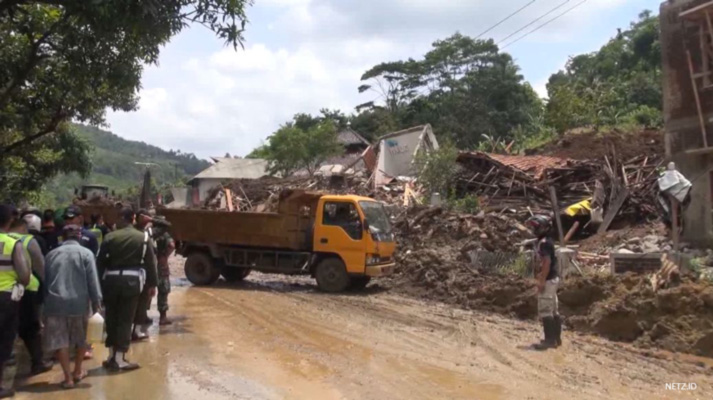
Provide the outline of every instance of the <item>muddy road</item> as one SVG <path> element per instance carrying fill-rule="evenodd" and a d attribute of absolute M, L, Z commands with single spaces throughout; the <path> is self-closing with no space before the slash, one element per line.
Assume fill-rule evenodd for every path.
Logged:
<path fill-rule="evenodd" d="M 169 300 L 175 324 L 166 328 L 152 327 L 150 341 L 133 345 L 131 357 L 142 364 L 140 371 L 108 376 L 99 364 L 106 351 L 97 348 L 97 357 L 86 365 L 91 377 L 71 392 L 58 390 L 59 366 L 49 373 L 26 379 L 24 353 L 19 354 L 20 366 L 15 378 L 19 399 L 212 399 L 631 399 L 713 398 L 713 361 L 665 353 L 651 353 L 588 336 L 565 333 L 563 348 L 543 353 L 527 350 L 526 346 L 539 338 L 540 330 L 534 323 L 518 321 L 499 316 L 457 310 L 445 305 L 429 304 L 395 295 L 374 285 L 359 295 L 325 295 L 316 291 L 310 280 L 253 274 L 244 283 L 232 285 L 223 282 L 210 288 L 192 287 L 179 278 Z M 696 383 L 696 391 L 667 391 L 665 383 Z"/>

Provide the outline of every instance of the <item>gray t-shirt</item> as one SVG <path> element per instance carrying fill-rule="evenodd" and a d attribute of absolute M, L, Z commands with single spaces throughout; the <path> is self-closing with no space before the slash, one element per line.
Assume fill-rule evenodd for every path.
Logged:
<path fill-rule="evenodd" d="M 76 240 L 67 240 L 47 255 L 45 265 L 45 302 L 44 311 L 45 315 L 60 316 L 84 316 L 88 315 L 90 303 L 97 304 L 101 302 L 102 296 L 93 253 L 89 250 L 83 247 Z"/>

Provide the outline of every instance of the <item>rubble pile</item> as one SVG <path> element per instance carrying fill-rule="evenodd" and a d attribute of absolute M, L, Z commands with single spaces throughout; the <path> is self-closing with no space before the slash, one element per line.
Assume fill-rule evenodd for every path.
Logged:
<path fill-rule="evenodd" d="M 322 176 L 304 177 L 300 176 L 284 178 L 268 177 L 257 179 L 241 179 L 229 181 L 211 190 L 201 206 L 206 209 L 227 209 L 225 197 L 228 192 L 231 197 L 232 211 L 268 212 L 276 210 L 280 191 L 288 189 L 299 189 L 311 191 L 319 191 L 332 194 L 351 194 L 374 198 L 389 204 L 402 204 L 405 193 L 405 185 L 396 181 L 391 184 L 375 189 L 368 179 L 361 175 L 351 175 L 339 176 L 335 175 L 330 177 Z"/>

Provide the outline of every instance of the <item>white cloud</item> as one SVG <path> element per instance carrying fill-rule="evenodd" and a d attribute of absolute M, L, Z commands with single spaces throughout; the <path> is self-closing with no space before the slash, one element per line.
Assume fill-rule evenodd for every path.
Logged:
<path fill-rule="evenodd" d="M 218 39 L 205 43 L 205 32 L 188 31 L 173 40 L 163 52 L 160 67 L 147 68 L 144 78 L 139 111 L 132 113 L 109 113 L 108 119 L 113 131 L 127 138 L 142 140 L 167 148 L 176 148 L 205 157 L 225 154 L 246 154 L 297 112 L 315 113 L 325 107 L 351 112 L 356 105 L 372 99 L 357 93 L 362 73 L 377 63 L 421 56 L 435 39 L 447 37 L 456 31 L 475 36 L 526 2 L 479 0 L 260 0 L 249 10 L 248 41 L 244 50 L 221 47 Z M 536 65 L 547 60 L 547 71 L 524 70 L 525 76 L 532 76 L 533 87 L 542 95 L 554 61 L 566 59 L 569 53 L 546 54 L 557 43 L 576 43 L 589 39 L 594 33 L 605 38 L 616 32 L 612 27 L 602 34 L 591 29 L 606 14 L 623 7 L 625 0 L 590 0 L 575 11 L 519 43 L 515 53 L 520 65 Z M 520 14 L 488 34 L 499 40 L 561 2 L 561 0 L 539 0 Z M 627 0 L 626 4 L 635 3 L 657 4 L 658 0 Z M 171 53 L 171 62 L 165 62 L 165 53 Z M 532 51 L 538 44 L 539 53 Z"/>

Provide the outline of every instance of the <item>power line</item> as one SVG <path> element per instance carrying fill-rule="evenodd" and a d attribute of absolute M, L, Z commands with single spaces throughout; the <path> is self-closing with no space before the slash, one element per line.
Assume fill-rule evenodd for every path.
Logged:
<path fill-rule="evenodd" d="M 524 35 L 500 48 L 502 50 L 521 40 L 530 35 L 559 18 L 565 15 L 576 8 L 583 4 L 589 0 L 584 0 L 560 14 L 540 25 L 536 28 L 532 30 Z"/>
<path fill-rule="evenodd" d="M 551 14 L 565 5 L 572 0 L 565 0 L 564 2 L 551 9 L 539 17 L 527 24 L 523 26 L 519 29 L 497 42 L 496 44 L 502 43 L 531 26 L 545 17 Z"/>
<path fill-rule="evenodd" d="M 517 10 L 498 22 L 494 25 L 490 27 L 476 37 L 476 39 L 479 39 L 484 35 L 500 25 L 519 13 L 526 8 L 533 4 L 533 3 L 538 0 L 532 0 Z"/>

